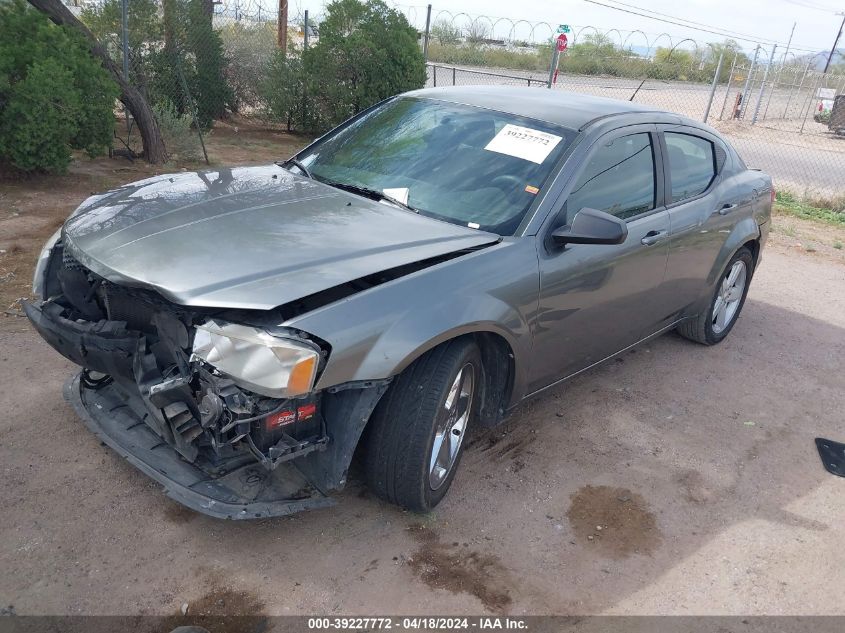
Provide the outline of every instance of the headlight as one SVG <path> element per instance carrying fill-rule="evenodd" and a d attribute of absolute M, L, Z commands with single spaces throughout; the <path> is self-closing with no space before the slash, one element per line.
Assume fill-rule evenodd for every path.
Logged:
<path fill-rule="evenodd" d="M 61 227 L 49 238 L 42 249 L 36 264 L 34 273 L 32 286 L 34 295 L 45 300 L 49 297 L 44 296 L 45 286 L 45 275 L 52 251 L 61 236 Z"/>
<path fill-rule="evenodd" d="M 227 375 L 239 385 L 254 392 L 271 397 L 287 398 L 305 394 L 311 391 L 316 377 L 319 355 L 316 349 L 302 342 L 277 337 L 257 328 L 211 320 L 197 327 L 194 341 L 192 358 L 204 360 Z"/>

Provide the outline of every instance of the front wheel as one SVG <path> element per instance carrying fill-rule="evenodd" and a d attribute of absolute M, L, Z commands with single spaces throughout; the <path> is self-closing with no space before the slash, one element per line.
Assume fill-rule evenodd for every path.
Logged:
<path fill-rule="evenodd" d="M 435 507 L 445 495 L 451 484 L 459 463 L 467 430 L 475 416 L 482 380 L 481 356 L 477 346 L 471 339 L 456 339 L 427 352 L 397 377 L 375 410 L 368 429 L 365 463 L 369 489 L 381 498 L 413 511 L 425 512 Z"/>
<path fill-rule="evenodd" d="M 744 246 L 731 258 L 716 287 L 708 309 L 697 317 L 681 324 L 678 328 L 679 334 L 691 340 L 707 345 L 713 345 L 722 341 L 734 326 L 744 305 L 753 272 L 754 260 L 752 252 Z"/>

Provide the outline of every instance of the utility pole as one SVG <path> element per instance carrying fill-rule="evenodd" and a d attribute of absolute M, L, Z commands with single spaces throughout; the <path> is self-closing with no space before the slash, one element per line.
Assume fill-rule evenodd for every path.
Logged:
<path fill-rule="evenodd" d="M 794 35 L 794 32 L 797 26 L 797 22 L 794 22 L 785 51 L 783 55 L 782 65 L 784 65 L 786 61 L 786 58 L 789 52 L 791 47 L 791 43 Z"/>
<path fill-rule="evenodd" d="M 277 42 L 278 48 L 285 52 L 287 51 L 287 38 L 288 16 L 288 0 L 279 0 L 277 24 Z"/>
<path fill-rule="evenodd" d="M 838 45 L 840 37 L 841 37 L 845 28 L 845 12 L 840 13 L 835 14 L 837 15 L 842 15 L 843 19 L 827 60 L 823 73 L 827 73 L 832 60 L 834 54 Z"/>

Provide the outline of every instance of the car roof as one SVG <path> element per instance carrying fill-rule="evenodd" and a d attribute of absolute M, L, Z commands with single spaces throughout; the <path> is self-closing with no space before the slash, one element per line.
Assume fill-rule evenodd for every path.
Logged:
<path fill-rule="evenodd" d="M 404 93 L 408 96 L 440 100 L 453 103 L 480 107 L 510 114 L 532 118 L 576 130 L 581 129 L 594 120 L 613 115 L 650 112 L 664 114 L 663 111 L 641 104 L 558 90 L 550 90 L 542 88 L 479 85 L 481 86 L 455 86 L 423 89 Z"/>

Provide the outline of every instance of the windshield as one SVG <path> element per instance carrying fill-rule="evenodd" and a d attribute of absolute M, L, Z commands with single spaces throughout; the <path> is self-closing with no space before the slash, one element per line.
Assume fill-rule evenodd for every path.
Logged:
<path fill-rule="evenodd" d="M 536 120 L 470 106 L 431 100 L 405 97 L 392 100 L 372 110 L 348 126 L 326 137 L 296 157 L 316 180 L 376 190 L 411 207 L 419 213 L 458 224 L 506 235 L 513 234 L 536 196 L 542 189 L 552 169 L 575 135 L 573 131 Z"/>

